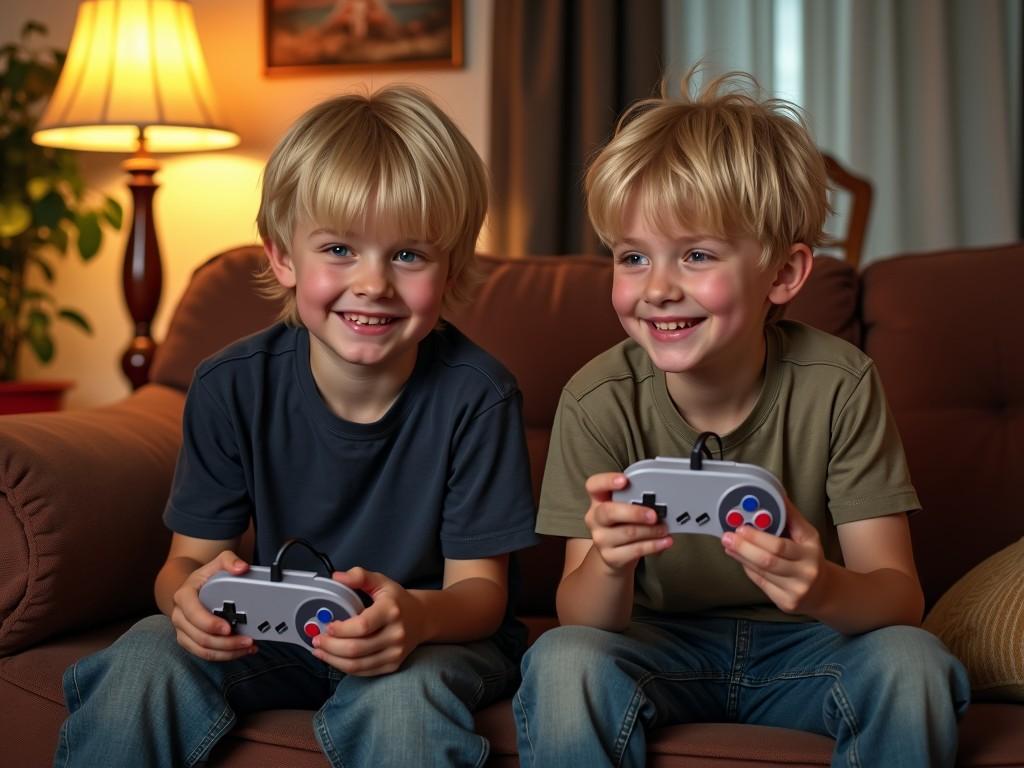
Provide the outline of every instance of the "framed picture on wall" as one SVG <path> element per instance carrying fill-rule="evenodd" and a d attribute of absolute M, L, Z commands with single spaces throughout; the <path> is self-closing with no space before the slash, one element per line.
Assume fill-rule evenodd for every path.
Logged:
<path fill-rule="evenodd" d="M 317 70 L 363 70 L 426 68 L 459 68 L 463 62 L 463 0 L 264 0 L 264 43 L 267 74 L 307 73 Z"/>

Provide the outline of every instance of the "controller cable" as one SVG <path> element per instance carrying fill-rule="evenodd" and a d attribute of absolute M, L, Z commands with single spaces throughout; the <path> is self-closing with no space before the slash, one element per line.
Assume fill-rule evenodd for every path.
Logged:
<path fill-rule="evenodd" d="M 706 431 L 699 435 L 694 444 L 690 459 L 690 470 L 701 470 L 703 467 L 703 461 L 704 455 L 713 460 L 713 454 L 706 444 L 709 439 L 713 438 L 718 444 L 720 458 L 724 460 L 724 453 L 721 438 L 714 432 Z"/>
<path fill-rule="evenodd" d="M 298 544 L 305 547 L 317 557 L 325 568 L 327 577 L 331 576 L 335 569 L 327 555 L 315 549 L 307 540 L 300 538 L 289 538 L 279 549 L 270 568 L 270 582 L 280 582 L 283 578 L 281 562 L 287 550 L 294 545 Z"/>

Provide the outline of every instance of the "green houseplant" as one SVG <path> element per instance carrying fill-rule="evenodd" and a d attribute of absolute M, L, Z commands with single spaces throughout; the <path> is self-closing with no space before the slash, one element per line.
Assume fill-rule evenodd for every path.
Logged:
<path fill-rule="evenodd" d="M 39 360 L 47 364 L 55 355 L 51 329 L 54 319 L 70 322 L 90 334 L 90 325 L 79 311 L 58 305 L 49 289 L 55 278 L 55 260 L 75 251 L 84 262 L 94 257 L 101 246 L 104 226 L 117 230 L 122 224 L 122 207 L 110 196 L 88 195 L 73 152 L 35 145 L 31 138 L 43 109 L 56 84 L 65 59 L 65 51 L 34 44 L 48 32 L 42 24 L 30 21 L 24 25 L 19 41 L 0 47 L 0 284 L 0 382 L 18 379 L 18 356 L 22 344 L 26 342 Z"/>

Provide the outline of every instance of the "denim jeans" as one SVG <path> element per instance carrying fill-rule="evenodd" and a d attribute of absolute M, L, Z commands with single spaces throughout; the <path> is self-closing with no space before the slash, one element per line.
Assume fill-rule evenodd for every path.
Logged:
<path fill-rule="evenodd" d="M 724 619 L 668 620 L 635 620 L 623 634 L 574 625 L 544 633 L 523 658 L 523 681 L 513 703 L 517 723 L 520 760 L 522 768 L 560 766 L 644 766 L 647 731 L 660 726 L 692 722 L 733 722 L 785 727 L 832 736 L 836 741 L 833 766 L 889 766 L 935 768 L 954 765 L 957 742 L 957 719 L 967 708 L 970 689 L 965 669 L 932 634 L 907 626 L 888 627 L 857 636 L 845 636 L 820 623 L 777 623 Z"/>
<path fill-rule="evenodd" d="M 262 642 L 258 653 L 230 662 L 207 662 L 179 647 L 173 627 L 164 615 L 142 619 L 107 649 L 78 661 L 64 673 L 64 694 L 70 714 L 61 728 L 54 766 L 191 766 L 207 757 L 213 745 L 233 727 L 239 714 L 274 708 L 319 708 L 313 717 L 314 733 L 332 766 L 481 766 L 489 755 L 489 743 L 474 731 L 473 711 L 509 692 L 518 679 L 518 668 L 491 640 L 459 645 L 422 645 L 414 651 L 396 673 L 373 677 L 348 676 L 317 660 L 308 650 L 290 644 Z"/>

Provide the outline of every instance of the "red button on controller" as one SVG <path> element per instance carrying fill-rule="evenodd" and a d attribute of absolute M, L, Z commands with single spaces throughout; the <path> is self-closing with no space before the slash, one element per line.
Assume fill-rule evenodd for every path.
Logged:
<path fill-rule="evenodd" d="M 307 636 L 311 638 L 317 636 L 322 632 L 318 624 L 314 621 L 310 620 L 304 626 L 304 631 Z"/>
<path fill-rule="evenodd" d="M 768 512 L 764 510 L 761 510 L 754 515 L 753 523 L 759 530 L 765 530 L 769 528 L 773 521 L 773 516 Z"/>
<path fill-rule="evenodd" d="M 744 517 L 740 511 L 735 508 L 727 513 L 726 520 L 727 524 L 733 528 L 738 528 L 745 523 Z"/>

